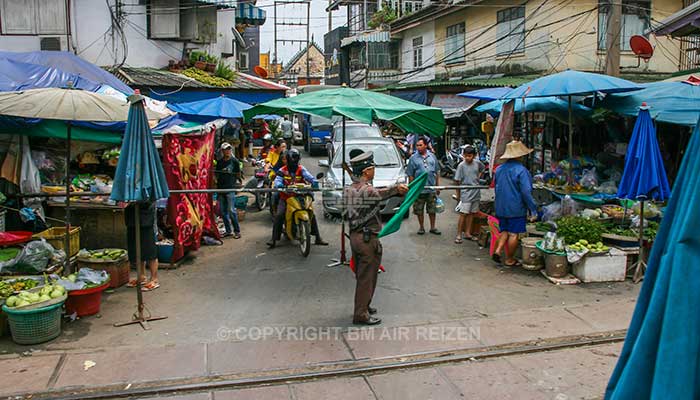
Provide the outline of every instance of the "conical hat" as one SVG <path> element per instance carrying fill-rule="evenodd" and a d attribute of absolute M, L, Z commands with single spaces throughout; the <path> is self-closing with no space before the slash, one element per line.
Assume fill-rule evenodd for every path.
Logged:
<path fill-rule="evenodd" d="M 499 158 L 503 160 L 519 158 L 524 156 L 530 154 L 533 150 L 524 145 L 521 141 L 515 140 L 507 144 L 504 154 Z"/>

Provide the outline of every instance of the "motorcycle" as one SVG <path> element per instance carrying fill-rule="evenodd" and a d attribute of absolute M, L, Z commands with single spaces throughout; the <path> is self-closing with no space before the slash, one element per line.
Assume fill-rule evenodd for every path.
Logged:
<path fill-rule="evenodd" d="M 305 257 L 309 256 L 311 245 L 311 223 L 314 216 L 313 211 L 313 196 L 311 192 L 299 192 L 294 196 L 287 198 L 286 203 L 287 204 L 285 218 L 285 230 L 287 237 L 291 240 L 298 242 L 301 255 Z M 309 188 L 311 185 L 301 184 L 290 186 L 294 189 L 302 189 Z"/>
<path fill-rule="evenodd" d="M 462 160 L 462 153 L 467 144 L 454 148 L 448 151 L 442 159 L 440 163 L 441 169 L 441 173 L 443 177 L 451 177 L 455 175 L 457 168 Z"/>
<path fill-rule="evenodd" d="M 255 169 L 254 177 L 246 184 L 246 189 L 262 189 L 271 187 L 271 183 L 268 172 L 265 171 L 265 160 L 258 160 L 254 161 Z M 271 203 L 270 199 L 271 195 L 269 192 L 263 192 L 255 191 L 255 202 L 256 206 L 259 210 L 263 210 L 267 205 Z"/>

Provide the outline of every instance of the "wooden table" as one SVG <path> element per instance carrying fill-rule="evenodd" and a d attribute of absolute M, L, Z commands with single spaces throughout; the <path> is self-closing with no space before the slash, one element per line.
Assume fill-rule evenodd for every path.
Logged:
<path fill-rule="evenodd" d="M 82 202 L 71 202 L 71 224 L 77 226 L 81 226 L 80 243 L 80 247 L 88 249 L 113 248 L 127 249 L 126 230 L 126 226 L 124 222 L 124 209 L 117 206 Z M 47 215 L 50 217 L 63 220 L 65 219 L 65 203 L 47 202 Z"/>

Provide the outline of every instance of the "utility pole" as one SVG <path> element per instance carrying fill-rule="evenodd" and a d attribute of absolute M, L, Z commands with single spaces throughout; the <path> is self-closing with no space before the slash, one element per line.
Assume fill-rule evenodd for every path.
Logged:
<path fill-rule="evenodd" d="M 307 7 L 307 14 L 306 37 L 306 85 L 310 85 L 310 43 L 309 39 L 310 35 L 310 24 L 308 23 L 310 20 L 310 1 L 306 3 Z"/>
<path fill-rule="evenodd" d="M 332 5 L 333 0 L 329 0 L 328 3 L 329 3 L 328 16 L 328 27 L 327 31 L 330 32 L 332 31 L 332 10 L 330 9 L 331 3 Z"/>
<path fill-rule="evenodd" d="M 606 57 L 605 74 L 612 76 L 619 76 L 620 72 L 620 42 L 621 30 L 622 0 L 610 0 L 610 4 L 608 6 L 606 33 Z"/>
<path fill-rule="evenodd" d="M 286 43 L 301 43 L 306 45 L 307 53 L 306 63 L 307 67 L 306 79 L 309 79 L 309 57 L 308 53 L 310 29 L 310 0 L 299 1 L 287 0 L 276 0 L 274 3 L 274 52 L 275 50 L 274 59 L 274 64 L 278 65 L 278 42 L 282 42 L 283 46 Z M 277 9 L 278 5 L 283 8 L 286 6 L 299 4 L 301 3 L 307 5 L 307 14 L 305 22 L 284 22 L 284 11 L 282 14 L 282 21 L 277 21 Z M 277 31 L 277 26 L 306 26 L 306 39 L 298 39 L 278 38 Z M 285 33 L 282 37 L 288 37 L 293 35 Z"/>
<path fill-rule="evenodd" d="M 276 2 L 275 0 L 273 9 L 274 31 L 274 48 L 273 63 L 274 67 L 272 69 L 276 71 L 277 61 L 277 54 L 278 56 L 277 47 L 277 11 L 276 13 L 277 7 L 277 0 Z"/>
<path fill-rule="evenodd" d="M 369 49 L 369 38 L 365 37 L 366 42 L 365 43 L 365 85 L 365 89 L 369 89 L 369 70 L 370 66 L 369 55 L 370 54 Z M 368 29 L 368 19 L 367 21 L 368 15 L 368 0 L 363 0 L 363 29 L 365 33 Z"/>

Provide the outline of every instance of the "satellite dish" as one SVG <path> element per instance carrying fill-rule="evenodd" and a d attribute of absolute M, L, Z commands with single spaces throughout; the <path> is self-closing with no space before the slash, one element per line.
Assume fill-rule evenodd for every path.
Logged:
<path fill-rule="evenodd" d="M 268 77 L 268 73 L 266 69 L 260 66 L 256 66 L 254 67 L 254 71 L 259 77 L 263 78 L 267 78 Z"/>
<path fill-rule="evenodd" d="M 653 46 L 648 39 L 643 36 L 639 35 L 633 35 L 630 39 L 630 45 L 631 49 L 638 58 L 643 59 L 646 63 L 652 57 L 654 50 Z"/>

